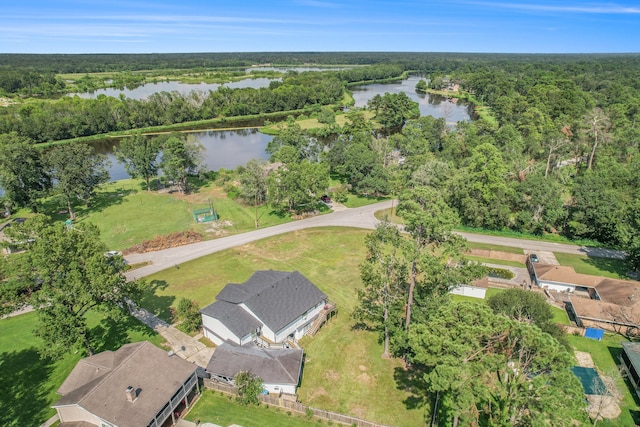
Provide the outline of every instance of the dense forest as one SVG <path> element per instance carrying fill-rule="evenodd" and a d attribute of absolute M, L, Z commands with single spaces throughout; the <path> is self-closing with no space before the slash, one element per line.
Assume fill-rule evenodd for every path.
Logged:
<path fill-rule="evenodd" d="M 428 185 L 441 193 L 466 226 L 489 229 L 509 229 L 532 233 L 559 233 L 573 239 L 590 239 L 604 245 L 628 249 L 636 264 L 640 247 L 640 166 L 639 144 L 640 97 L 640 55 L 528 55 L 384 53 L 250 53 L 244 54 L 104 55 L 0 55 L 0 88 L 16 101 L 0 109 L 0 132 L 7 138 L 36 143 L 176 123 L 305 109 L 325 125 L 311 133 L 293 125 L 276 137 L 270 149 L 273 159 L 288 164 L 289 172 L 302 162 L 321 163 L 330 174 L 341 177 L 347 190 L 366 195 L 396 195 L 405 188 Z M 223 89 L 206 93 L 157 93 L 144 100 L 106 97 L 91 99 L 65 97 L 57 99 L 30 98 L 34 93 L 61 92 L 65 84 L 55 73 L 168 68 L 244 67 L 266 63 L 281 64 L 354 65 L 348 69 L 283 74 L 281 79 L 262 89 Z M 458 94 L 490 111 L 478 119 L 451 126 L 443 119 L 416 116 L 416 106 L 404 97 L 388 94 L 369 103 L 375 123 L 356 110 L 349 111 L 345 126 L 337 126 L 332 112 L 341 105 L 350 84 L 400 77 L 405 72 L 419 73 L 436 88 L 446 81 L 460 85 Z M 283 205 L 296 210 L 296 203 L 288 199 Z"/>

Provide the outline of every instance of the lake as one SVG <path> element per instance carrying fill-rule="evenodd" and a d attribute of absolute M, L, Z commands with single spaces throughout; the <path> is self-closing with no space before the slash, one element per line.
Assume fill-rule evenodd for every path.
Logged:
<path fill-rule="evenodd" d="M 111 96 L 118 98 L 122 93 L 125 97 L 138 100 L 146 98 L 155 93 L 164 92 L 172 92 L 176 91 L 185 95 L 193 91 L 202 91 L 200 92 L 216 91 L 221 85 L 232 89 L 239 88 L 257 88 L 268 87 L 270 82 L 278 79 L 258 78 L 253 79 L 249 78 L 236 82 L 231 82 L 222 84 L 206 83 L 182 83 L 178 81 L 165 81 L 153 83 L 147 83 L 133 89 L 129 89 L 105 88 L 96 90 L 92 92 L 78 93 L 69 94 L 69 96 L 78 96 L 81 98 L 94 99 L 101 95 Z"/>
<path fill-rule="evenodd" d="M 456 99 L 448 99 L 443 96 L 418 93 L 414 90 L 416 85 L 423 77 L 413 76 L 398 82 L 357 86 L 351 88 L 356 107 L 366 107 L 368 101 L 378 94 L 382 96 L 386 93 L 398 93 L 405 92 L 408 97 L 419 104 L 420 112 L 421 116 L 429 115 L 438 118 L 446 118 L 447 124 L 454 124 L 460 121 L 467 121 L 471 120 L 473 112 L 473 106 L 462 102 Z"/>
<path fill-rule="evenodd" d="M 208 131 L 188 132 L 200 141 L 205 148 L 205 166 L 208 170 L 233 169 L 240 165 L 245 165 L 250 159 L 268 159 L 268 155 L 265 151 L 268 143 L 272 140 L 273 136 L 262 134 L 256 128 L 251 129 Z M 122 164 L 118 163 L 112 150 L 118 143 L 109 139 L 91 144 L 97 153 L 105 154 L 111 163 L 109 168 L 110 180 L 113 181 L 130 178 Z"/>
<path fill-rule="evenodd" d="M 210 170 L 217 170 L 221 168 L 234 169 L 239 165 L 243 165 L 253 158 L 267 159 L 266 146 L 272 140 L 272 136 L 262 134 L 255 129 L 243 129 L 241 130 L 213 130 L 188 132 L 202 143 L 205 148 L 205 167 Z M 419 94 L 415 92 L 415 86 L 422 77 L 410 77 L 407 79 L 393 83 L 364 85 L 352 88 L 353 95 L 356 107 L 365 107 L 368 101 L 378 94 L 405 92 L 413 100 L 419 103 L 421 115 L 429 115 L 439 118 L 444 117 L 451 126 L 459 121 L 471 120 L 472 107 L 461 102 L 455 102 L 444 97 L 425 94 Z M 129 178 L 123 166 L 116 161 L 113 152 L 113 147 L 118 141 L 109 139 L 93 144 L 97 152 L 107 155 L 112 164 L 109 170 L 112 181 Z M 162 82 L 169 84 L 174 88 L 179 87 L 187 93 L 191 90 L 202 90 L 203 86 L 210 87 L 215 85 L 197 84 L 184 84 L 176 82 Z M 166 91 L 167 85 L 153 86 L 148 84 L 134 90 L 145 88 L 148 97 L 154 91 Z M 259 80 L 269 81 L 271 79 L 256 79 L 242 82 L 249 82 Z"/>

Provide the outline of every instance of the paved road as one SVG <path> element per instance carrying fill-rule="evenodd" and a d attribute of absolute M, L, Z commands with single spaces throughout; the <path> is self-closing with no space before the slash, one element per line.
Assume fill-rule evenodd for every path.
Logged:
<path fill-rule="evenodd" d="M 170 268 L 174 268 L 185 262 L 216 252 L 246 244 L 258 240 L 281 234 L 313 227 L 338 226 L 374 229 L 378 221 L 373 214 L 377 211 L 392 207 L 392 200 L 352 209 L 342 209 L 329 214 L 323 215 L 231 236 L 142 254 L 130 254 L 125 257 L 130 264 L 149 262 L 150 264 L 126 273 L 127 279 L 132 280 L 143 277 Z M 459 233 L 471 242 L 489 243 L 523 248 L 526 252 L 539 251 L 561 252 L 611 258 L 624 258 L 625 252 L 565 244 L 535 241 L 467 233 Z"/>

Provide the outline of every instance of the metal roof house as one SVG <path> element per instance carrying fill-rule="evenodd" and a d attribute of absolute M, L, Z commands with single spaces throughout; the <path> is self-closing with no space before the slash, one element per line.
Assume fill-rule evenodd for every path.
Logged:
<path fill-rule="evenodd" d="M 193 403 L 193 398 L 200 393 L 196 373 L 197 366 L 165 351 L 146 341 L 124 345 L 116 351 L 106 351 L 80 360 L 58 390 L 62 397 L 52 406 L 57 412 L 60 422 L 59 426 L 143 427 L 176 425 L 176 414 Z"/>
<path fill-rule="evenodd" d="M 266 345 L 278 344 L 282 345 L 286 340 L 298 340 L 314 326 L 314 321 L 326 319 L 327 312 L 335 310 L 335 306 L 330 305 L 325 294 L 299 272 L 286 272 L 266 270 L 255 272 L 243 285 L 228 283 L 216 297 L 216 301 L 201 310 L 204 335 L 219 346 L 227 341 L 240 345 L 256 342 Z"/>
<path fill-rule="evenodd" d="M 206 368 L 212 379 L 233 385 L 235 377 L 239 372 L 248 372 L 261 378 L 263 382 L 263 388 L 270 393 L 278 394 L 282 393 L 294 395 L 301 378 L 303 359 L 303 349 L 272 349 L 262 348 L 252 344 L 241 346 L 227 342 L 217 347 Z"/>

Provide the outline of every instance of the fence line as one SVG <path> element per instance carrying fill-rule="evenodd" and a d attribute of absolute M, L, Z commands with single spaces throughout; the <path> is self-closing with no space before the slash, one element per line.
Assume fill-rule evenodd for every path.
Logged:
<path fill-rule="evenodd" d="M 375 423 L 351 416 L 337 413 L 307 406 L 297 401 L 295 396 L 283 395 L 279 396 L 267 395 L 258 395 L 260 401 L 265 404 L 278 407 L 305 415 L 311 413 L 315 417 L 324 420 L 352 426 L 363 427 L 390 427 L 385 425 Z M 209 389 L 215 390 L 226 394 L 237 395 L 237 388 L 231 385 L 218 382 L 211 379 L 204 379 L 204 386 Z"/>

